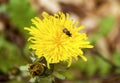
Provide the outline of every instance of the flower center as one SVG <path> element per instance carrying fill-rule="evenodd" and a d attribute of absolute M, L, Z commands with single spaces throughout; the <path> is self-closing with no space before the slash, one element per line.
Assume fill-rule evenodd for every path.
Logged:
<path fill-rule="evenodd" d="M 55 43 L 57 47 L 61 46 L 62 44 L 61 38 L 62 39 L 60 34 L 58 34 L 54 40 L 54 45 Z"/>
<path fill-rule="evenodd" d="M 62 43 L 60 39 L 61 38 L 56 38 L 55 40 L 55 44 L 58 46 L 60 46 Z"/>

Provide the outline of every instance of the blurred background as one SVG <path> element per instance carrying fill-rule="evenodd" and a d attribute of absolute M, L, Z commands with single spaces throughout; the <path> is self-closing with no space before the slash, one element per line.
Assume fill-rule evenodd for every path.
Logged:
<path fill-rule="evenodd" d="M 26 40 L 28 36 L 27 32 L 24 29 L 25 26 L 30 26 L 31 24 L 31 18 L 35 17 L 36 16 L 40 16 L 41 18 L 41 13 L 44 11 L 48 12 L 49 14 L 53 14 L 59 11 L 66 13 L 66 12 L 70 14 L 71 19 L 79 21 L 79 25 L 85 25 L 84 33 L 85 31 L 89 37 L 89 39 L 94 46 L 94 48 L 92 49 L 85 49 L 85 54 L 88 59 L 87 63 L 81 60 L 73 62 L 72 66 L 70 68 L 60 72 L 56 74 L 55 79 L 55 83 L 120 83 L 120 0 L 0 0 L 0 83 L 29 83 L 30 76 L 26 76 L 26 72 L 21 71 L 19 68 L 20 66 L 25 65 L 31 63 L 30 57 L 31 55 L 29 50 L 28 49 L 28 43 L 26 43 Z M 40 83 L 48 83 L 50 82 L 45 79 L 40 81 L 42 82 Z"/>

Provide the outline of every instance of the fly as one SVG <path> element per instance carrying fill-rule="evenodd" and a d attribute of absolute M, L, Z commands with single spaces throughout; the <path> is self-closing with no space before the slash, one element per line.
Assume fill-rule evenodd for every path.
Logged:
<path fill-rule="evenodd" d="M 72 35 L 70 32 L 70 30 L 69 32 L 67 28 L 64 28 L 63 31 L 67 36 L 71 37 Z"/>

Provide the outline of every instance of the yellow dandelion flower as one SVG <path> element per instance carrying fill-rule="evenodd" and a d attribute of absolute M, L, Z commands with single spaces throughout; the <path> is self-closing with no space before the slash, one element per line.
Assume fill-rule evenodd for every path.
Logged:
<path fill-rule="evenodd" d="M 87 42 L 88 36 L 84 33 L 80 33 L 79 31 L 85 27 L 83 26 L 76 27 L 77 23 L 78 22 L 72 22 L 74 21 L 69 19 L 69 13 L 65 14 L 61 12 L 58 13 L 53 15 L 49 15 L 48 13 L 44 12 L 42 13 L 43 19 L 38 18 L 40 17 L 34 17 L 36 18 L 32 19 L 32 24 L 33 22 L 34 26 L 24 28 L 27 30 L 28 30 L 30 35 L 31 35 L 28 40 L 29 41 L 30 41 L 33 43 L 28 47 L 34 50 L 36 55 L 39 58 L 44 56 L 47 62 L 47 66 L 49 67 L 49 64 L 60 63 L 58 62 L 64 61 L 68 62 L 68 66 L 70 66 L 72 61 L 72 58 L 78 59 L 78 55 L 79 56 L 85 61 L 87 61 L 87 60 L 83 53 L 82 49 L 85 48 L 93 48 L 93 47 L 88 40 Z"/>

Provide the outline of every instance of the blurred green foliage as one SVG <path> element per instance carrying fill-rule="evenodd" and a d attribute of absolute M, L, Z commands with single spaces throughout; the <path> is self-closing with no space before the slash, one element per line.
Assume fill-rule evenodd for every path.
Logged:
<path fill-rule="evenodd" d="M 6 12 L 7 10 L 7 6 L 4 4 L 3 3 L 0 7 L 0 13 Z"/>
<path fill-rule="evenodd" d="M 116 65 L 120 67 L 120 53 L 116 51 L 113 53 L 113 61 Z M 116 69 L 116 73 L 120 73 L 120 69 Z"/>
<path fill-rule="evenodd" d="M 99 23 L 100 27 L 100 30 L 99 28 L 98 34 L 103 35 L 101 36 L 106 36 L 108 33 L 109 35 L 109 33 L 112 29 L 115 24 L 115 18 L 113 16 L 109 16 L 104 18 L 103 17 L 100 21 L 100 25 Z"/>
<path fill-rule="evenodd" d="M 99 22 L 99 28 L 93 35 L 90 40 L 94 43 L 98 40 L 99 40 L 100 37 L 105 36 L 108 34 L 109 34 L 109 32 L 113 29 L 113 25 L 114 26 L 116 22 L 114 17 L 112 16 L 106 16 L 108 17 L 101 18 Z"/>
<path fill-rule="evenodd" d="M 93 56 L 89 55 L 88 57 L 87 55 L 88 61 L 87 62 L 81 61 L 75 62 L 73 65 L 74 67 L 79 69 L 81 72 L 81 73 L 84 72 L 90 77 L 91 76 L 97 73 L 97 74 L 103 76 L 101 75 L 105 75 L 108 74 L 111 67 L 110 64 L 106 63 L 105 61 L 100 58 L 96 56 Z"/>
<path fill-rule="evenodd" d="M 12 23 L 14 23 L 14 24 L 18 29 L 19 27 L 19 29 L 22 33 L 25 32 L 24 27 L 26 26 L 30 26 L 31 24 L 31 20 L 30 22 L 31 18 L 32 18 L 36 16 L 36 14 L 34 10 L 31 6 L 29 2 L 27 1 L 29 0 L 21 0 L 23 1 L 19 0 L 10 0 L 9 4 L 7 6 L 8 9 L 7 10 L 10 16 Z"/>
<path fill-rule="evenodd" d="M 0 70 L 5 73 L 7 73 L 11 68 L 15 66 L 19 66 L 22 65 L 26 63 L 26 61 L 23 61 L 25 60 L 21 57 L 19 49 L 13 44 L 5 40 L 4 36 L 2 34 L 0 37 Z"/>
<path fill-rule="evenodd" d="M 26 26 L 29 26 L 31 24 L 30 19 L 34 17 L 36 14 L 32 7 L 31 7 L 29 2 L 27 1 L 29 0 L 21 0 L 23 1 L 17 0 L 10 0 L 10 2 L 6 5 L 7 4 L 0 5 L 0 13 L 7 13 L 10 17 L 11 24 L 12 22 L 14 26 L 25 36 L 24 32 L 25 33 L 24 27 Z M 20 52 L 21 52 L 19 48 L 14 44 L 13 43 L 6 40 L 5 37 L 6 34 L 2 33 L 1 35 L 0 33 L 0 71 L 5 73 L 9 72 L 7 71 L 14 66 L 19 66 L 25 64 L 27 64 L 27 61 L 24 61 L 26 60 L 22 58 L 24 57 L 22 57 Z M 29 54 L 27 53 L 26 52 L 28 52 L 27 43 L 23 49 L 25 51 L 25 55 L 26 54 Z"/>
<path fill-rule="evenodd" d="M 60 79 L 64 80 L 65 78 L 65 77 L 70 80 L 74 80 L 75 78 L 74 71 L 75 73 L 74 68 L 80 70 L 78 71 L 82 74 L 83 73 L 87 75 L 88 77 L 92 76 L 97 73 L 98 74 L 102 76 L 102 75 L 106 75 L 106 74 L 110 73 L 111 67 L 112 66 L 99 57 L 94 55 L 95 54 L 90 54 L 89 52 L 87 53 L 86 53 L 88 60 L 89 61 L 85 62 L 81 60 L 77 61 L 72 64 L 71 69 L 69 69 L 59 73 L 57 72 L 54 73 L 55 76 Z M 24 29 L 22 29 L 26 26 L 30 26 L 31 24 L 31 23 L 30 19 L 36 16 L 36 14 L 35 12 L 28 2 L 28 0 L 21 0 L 23 1 L 17 0 L 10 0 L 10 3 L 7 5 L 2 5 L 0 8 L 0 12 L 7 12 L 10 16 L 10 18 L 12 22 L 16 27 L 18 29 L 19 29 L 24 36 L 26 35 Z M 13 43 L 11 43 L 5 39 L 5 33 L 4 35 L 0 35 L 0 71 L 6 73 L 8 72 L 10 68 L 17 65 L 18 66 L 26 64 L 28 64 L 21 56 L 20 49 L 16 47 Z M 111 16 L 107 16 L 109 17 L 101 18 L 99 24 L 100 25 L 99 29 L 95 32 L 91 38 L 91 40 L 93 43 L 94 44 L 98 41 L 100 37 L 105 36 L 110 32 L 115 24 L 115 18 Z M 112 55 L 113 57 L 112 62 L 119 66 L 120 66 L 120 53 L 116 52 Z M 28 48 L 28 42 L 23 49 L 26 55 L 30 54 L 29 53 Z M 120 73 L 120 69 L 118 69 L 117 68 L 116 73 Z M 46 83 L 46 81 L 41 79 L 42 83 Z M 84 82 L 78 82 L 74 81 L 74 83 L 86 83 Z M 12 83 L 16 83 L 16 81 L 14 82 L 9 82 Z M 52 80 L 48 81 L 49 82 Z M 19 83 L 18 81 L 17 83 Z"/>

